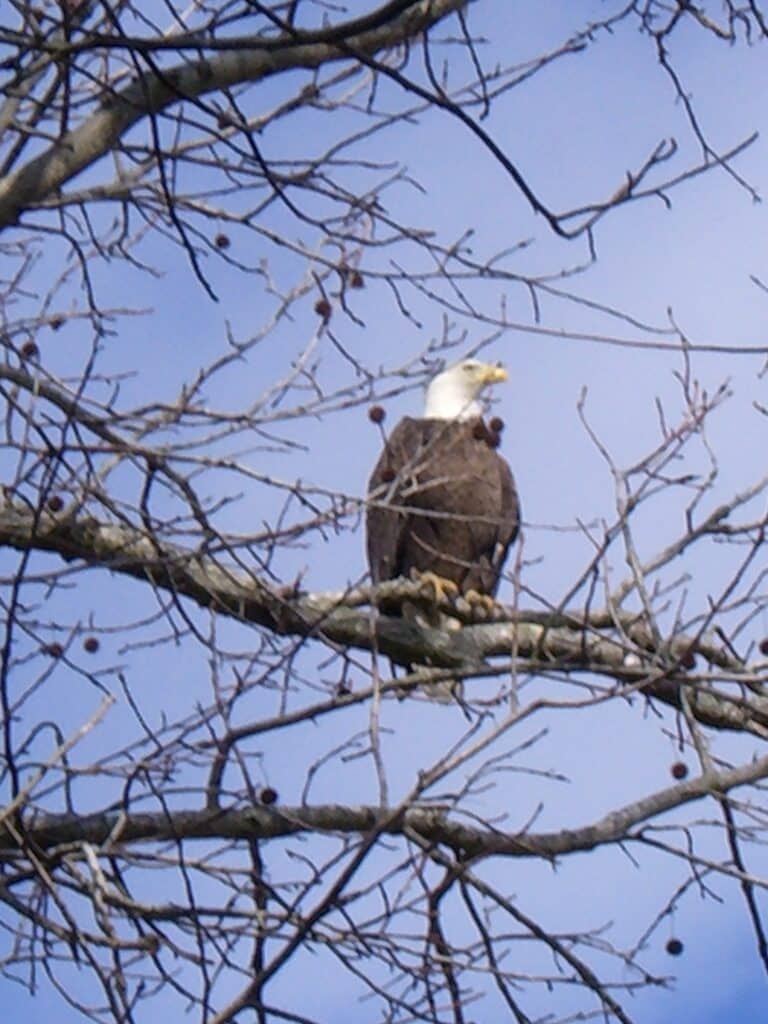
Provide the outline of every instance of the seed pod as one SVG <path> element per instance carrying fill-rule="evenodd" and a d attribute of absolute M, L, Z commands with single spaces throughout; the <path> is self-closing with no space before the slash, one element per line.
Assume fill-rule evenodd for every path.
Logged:
<path fill-rule="evenodd" d="M 326 298 L 322 297 L 315 302 L 314 309 L 315 313 L 322 318 L 323 322 L 328 322 L 332 313 L 332 308 L 330 303 Z"/>

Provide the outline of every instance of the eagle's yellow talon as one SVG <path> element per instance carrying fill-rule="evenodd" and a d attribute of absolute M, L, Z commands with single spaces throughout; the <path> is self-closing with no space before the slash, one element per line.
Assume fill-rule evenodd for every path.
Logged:
<path fill-rule="evenodd" d="M 470 609 L 470 617 L 477 621 L 493 621 L 497 616 L 499 607 L 494 599 L 489 595 L 478 592 L 474 590 L 468 590 L 464 596 L 466 601 Z"/>
<path fill-rule="evenodd" d="M 490 614 L 495 611 L 497 607 L 497 603 L 494 598 L 487 594 L 480 593 L 474 590 L 470 590 L 465 593 L 464 597 L 470 605 L 482 608 L 486 612 Z"/>
<path fill-rule="evenodd" d="M 430 571 L 419 574 L 418 579 L 421 584 L 426 587 L 431 588 L 430 595 L 435 603 L 452 600 L 458 596 L 459 592 L 458 586 L 452 581 L 438 575 Z"/>

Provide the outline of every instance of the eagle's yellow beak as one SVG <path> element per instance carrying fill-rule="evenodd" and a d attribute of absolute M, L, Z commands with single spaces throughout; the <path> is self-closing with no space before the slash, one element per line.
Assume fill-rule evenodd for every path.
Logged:
<path fill-rule="evenodd" d="M 504 382 L 508 380 L 508 373 L 503 367 L 494 365 L 487 364 L 482 373 L 482 381 L 484 385 Z"/>

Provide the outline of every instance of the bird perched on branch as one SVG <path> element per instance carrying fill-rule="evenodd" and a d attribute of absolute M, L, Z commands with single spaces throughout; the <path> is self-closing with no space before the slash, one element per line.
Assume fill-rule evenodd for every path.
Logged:
<path fill-rule="evenodd" d="M 481 394 L 488 386 L 508 379 L 505 369 L 468 358 L 435 376 L 428 386 L 423 418 L 404 417 L 391 433 L 370 478 L 366 522 L 368 563 L 374 584 L 407 575 L 433 586 L 435 607 L 425 615 L 420 607 L 420 624 L 446 629 L 446 617 L 436 606 L 460 595 L 470 604 L 492 607 L 508 551 L 519 531 L 520 505 L 510 467 L 497 450 L 502 423 L 498 420 L 484 421 Z M 414 610 L 404 605 L 403 616 L 414 617 Z M 430 694 L 443 700 L 446 687 L 441 684 L 441 693 Z"/>

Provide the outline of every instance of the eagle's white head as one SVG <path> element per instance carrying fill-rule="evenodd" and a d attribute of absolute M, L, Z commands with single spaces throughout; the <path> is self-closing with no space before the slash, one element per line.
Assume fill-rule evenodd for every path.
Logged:
<path fill-rule="evenodd" d="M 485 387 L 491 384 L 506 381 L 508 376 L 504 368 L 472 359 L 465 359 L 442 372 L 433 378 L 427 388 L 424 414 L 424 418 L 448 420 L 468 420 L 482 415 L 482 406 L 478 398 Z"/>

